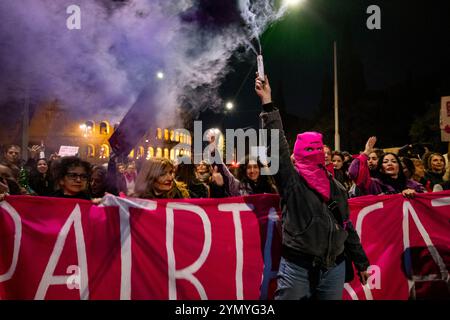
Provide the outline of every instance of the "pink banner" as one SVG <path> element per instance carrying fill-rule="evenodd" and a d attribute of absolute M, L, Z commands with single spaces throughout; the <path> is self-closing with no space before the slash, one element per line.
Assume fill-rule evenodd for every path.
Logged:
<path fill-rule="evenodd" d="M 351 219 L 360 237 L 363 246 L 371 264 L 369 270 L 371 274 L 367 285 L 363 287 L 357 278 L 349 284 L 345 284 L 344 299 L 375 299 L 439 299 L 450 298 L 449 276 L 450 256 L 450 191 L 435 193 L 419 194 L 413 200 L 406 199 L 401 195 L 379 196 L 370 196 L 354 198 L 349 201 L 351 210 Z"/>
<path fill-rule="evenodd" d="M 108 196 L 103 206 L 94 206 L 89 201 L 38 197 L 12 196 L 0 203 L 0 299 L 190 299 L 271 299 L 276 286 L 276 273 L 278 269 L 281 239 L 279 197 L 274 195 L 253 196 L 220 199 L 162 200 L 156 201 L 120 198 Z M 344 299 L 376 299 L 449 298 L 450 234 L 450 191 L 418 195 L 414 200 L 407 200 L 400 195 L 360 197 L 350 200 L 351 218 L 371 263 L 368 285 L 362 287 L 357 278 L 344 288 Z"/>
<path fill-rule="evenodd" d="M 126 199 L 108 196 L 103 206 L 95 206 L 87 201 L 37 197 L 11 196 L 0 204 L 0 299 L 231 299 L 260 299 L 262 284 L 268 292 L 274 285 L 274 281 L 269 278 L 276 271 L 264 269 L 263 258 L 266 246 L 279 239 L 279 233 L 273 231 L 279 218 L 278 197 L 271 195 L 253 197 L 197 200 L 161 201 Z M 266 241 L 266 233 L 269 228 L 270 241 Z M 263 272 L 269 276 L 262 282 Z"/>

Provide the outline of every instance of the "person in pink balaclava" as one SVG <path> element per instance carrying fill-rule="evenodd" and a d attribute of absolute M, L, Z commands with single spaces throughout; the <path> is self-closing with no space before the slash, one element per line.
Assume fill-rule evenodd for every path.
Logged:
<path fill-rule="evenodd" d="M 275 299 L 287 299 L 291 300 L 306 299 L 337 300 L 342 299 L 344 283 L 353 277 L 353 263 L 356 267 L 362 285 L 367 283 L 369 262 L 361 245 L 360 240 L 350 221 L 346 189 L 326 170 L 322 134 L 315 132 L 305 132 L 297 135 L 292 157 L 283 129 L 280 113 L 272 102 L 269 80 L 266 75 L 264 83 L 257 76 L 254 89 L 261 100 L 263 109 L 261 116 L 264 129 L 279 130 L 279 169 L 275 176 L 276 183 L 282 199 L 283 221 L 282 257 L 280 262 Z"/>

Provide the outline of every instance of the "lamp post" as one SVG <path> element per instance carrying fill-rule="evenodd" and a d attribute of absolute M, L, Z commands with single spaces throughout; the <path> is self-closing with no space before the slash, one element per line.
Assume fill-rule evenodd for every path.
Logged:
<path fill-rule="evenodd" d="M 340 144 L 339 125 L 339 119 L 338 92 L 338 86 L 337 65 L 337 51 L 336 40 L 334 43 L 334 105 L 335 127 L 335 150 L 340 151 Z"/>

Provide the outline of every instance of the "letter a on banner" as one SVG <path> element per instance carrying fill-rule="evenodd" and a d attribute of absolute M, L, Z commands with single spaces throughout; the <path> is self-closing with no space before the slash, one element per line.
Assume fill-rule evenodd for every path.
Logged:
<path fill-rule="evenodd" d="M 419 232 L 425 243 L 430 253 L 432 258 L 439 268 L 440 272 L 441 279 L 448 282 L 449 278 L 449 273 L 446 267 L 446 265 L 442 257 L 437 250 L 430 237 L 419 218 L 415 210 L 409 201 L 405 201 L 403 207 L 403 221 L 402 225 L 403 229 L 403 241 L 405 253 L 406 253 L 404 258 L 405 260 L 406 271 L 410 276 L 413 280 L 408 279 L 409 290 L 413 289 L 414 285 L 414 278 L 415 278 L 412 274 L 412 264 L 410 252 L 410 238 L 409 215 L 410 215 Z"/>
<path fill-rule="evenodd" d="M 81 213 L 79 205 L 77 204 L 63 226 L 58 236 L 52 253 L 36 293 L 35 298 L 37 300 L 44 300 L 48 289 L 52 285 L 67 285 L 70 281 L 71 276 L 53 276 L 54 272 L 61 255 L 63 249 L 69 232 L 72 225 L 74 226 L 78 261 L 81 275 L 80 278 L 80 299 L 85 300 L 89 299 L 87 262 L 85 244 L 81 220 Z"/>

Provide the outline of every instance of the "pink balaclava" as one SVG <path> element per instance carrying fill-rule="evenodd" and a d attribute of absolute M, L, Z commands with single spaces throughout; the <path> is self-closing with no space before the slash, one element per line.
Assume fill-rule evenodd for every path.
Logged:
<path fill-rule="evenodd" d="M 306 181 L 309 187 L 317 191 L 327 202 L 330 198 L 330 184 L 327 172 L 325 168 L 325 156 L 323 148 L 322 134 L 315 132 L 305 132 L 297 135 L 297 139 L 294 148 L 293 156 L 295 161 L 295 166 L 298 172 Z M 306 150 L 311 147 L 311 150 Z"/>

